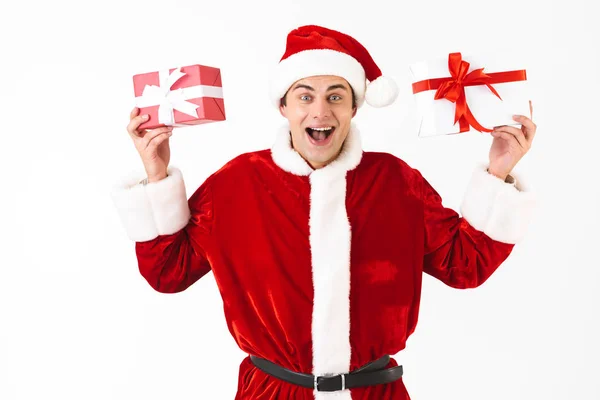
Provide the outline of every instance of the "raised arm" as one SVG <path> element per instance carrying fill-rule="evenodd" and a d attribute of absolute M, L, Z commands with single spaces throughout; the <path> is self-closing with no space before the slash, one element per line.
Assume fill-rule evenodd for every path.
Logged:
<path fill-rule="evenodd" d="M 514 245 L 522 239 L 525 234 L 535 208 L 536 200 L 534 193 L 526 191 L 518 176 L 516 186 L 508 183 L 487 172 L 486 166 L 481 164 L 474 171 L 461 205 L 462 218 L 455 210 L 443 206 L 441 197 L 425 178 L 422 178 L 422 194 L 425 244 L 423 266 L 424 272 L 455 288 L 474 288 L 484 283 L 511 253 Z"/>
<path fill-rule="evenodd" d="M 170 158 L 169 138 L 172 131 L 172 127 L 164 127 L 152 130 L 140 130 L 139 126 L 147 119 L 144 115 L 139 115 L 139 108 L 133 108 L 127 130 L 144 165 L 145 172 L 136 172 L 126 177 L 114 186 L 111 195 L 127 234 L 130 239 L 136 242 L 135 248 L 140 272 L 152 287 L 159 292 L 170 293 L 183 291 L 211 270 L 206 251 L 210 242 L 213 217 L 212 196 L 209 177 L 188 201 L 183 177 L 179 169 L 168 166 Z"/>
<path fill-rule="evenodd" d="M 213 218 L 212 196 L 209 182 L 210 178 L 187 200 L 184 182 L 181 172 L 177 168 L 169 167 L 168 176 L 162 180 L 146 185 L 135 183 L 137 178 L 134 174 L 126 181 L 116 186 L 112 193 L 112 197 L 128 237 L 135 242 L 135 247 L 140 273 L 156 291 L 166 293 L 173 293 L 183 291 L 211 270 L 206 251 L 210 243 Z"/>

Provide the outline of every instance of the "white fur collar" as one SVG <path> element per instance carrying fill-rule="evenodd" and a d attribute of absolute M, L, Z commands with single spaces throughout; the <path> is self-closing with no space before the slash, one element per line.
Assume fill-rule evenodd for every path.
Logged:
<path fill-rule="evenodd" d="M 315 171 L 292 146 L 288 122 L 278 130 L 276 140 L 271 149 L 272 157 L 276 165 L 286 171 L 299 176 L 306 176 Z M 350 130 L 339 155 L 333 162 L 322 168 L 323 172 L 327 171 L 328 173 L 345 172 L 356 168 L 360 162 L 362 157 L 362 146 L 360 137 L 360 133 L 352 121 Z"/>

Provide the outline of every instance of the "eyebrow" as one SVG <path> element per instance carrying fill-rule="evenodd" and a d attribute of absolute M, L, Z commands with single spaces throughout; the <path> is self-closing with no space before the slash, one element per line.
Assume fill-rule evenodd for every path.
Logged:
<path fill-rule="evenodd" d="M 329 86 L 327 90 L 328 91 L 336 89 L 342 89 L 346 91 L 347 91 L 346 87 L 344 85 L 340 84 L 335 84 L 330 86 Z M 303 84 L 298 84 L 291 90 L 293 91 L 297 89 L 302 88 L 312 91 L 314 91 L 314 87 L 313 89 L 311 86 Z"/>

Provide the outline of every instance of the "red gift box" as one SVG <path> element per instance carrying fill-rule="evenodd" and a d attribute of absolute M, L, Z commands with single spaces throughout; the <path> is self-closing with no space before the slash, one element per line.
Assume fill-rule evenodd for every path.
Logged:
<path fill-rule="evenodd" d="M 191 65 L 183 67 L 135 75 L 133 78 L 134 90 L 136 98 L 136 106 L 140 108 L 140 115 L 148 114 L 150 119 L 139 126 L 139 129 L 152 129 L 165 126 L 187 126 L 225 120 L 225 114 L 220 69 L 201 65 Z"/>

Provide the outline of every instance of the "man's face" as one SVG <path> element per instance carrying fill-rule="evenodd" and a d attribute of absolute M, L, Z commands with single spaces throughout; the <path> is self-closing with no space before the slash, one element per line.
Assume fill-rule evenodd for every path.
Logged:
<path fill-rule="evenodd" d="M 356 114 L 357 108 L 353 106 L 352 91 L 347 81 L 340 77 L 327 75 L 329 76 L 315 76 L 302 79 L 292 84 L 286 95 L 286 106 L 280 106 L 280 113 L 288 119 L 294 148 L 314 169 L 322 168 L 335 159 L 338 155 L 349 132 L 351 120 Z"/>

